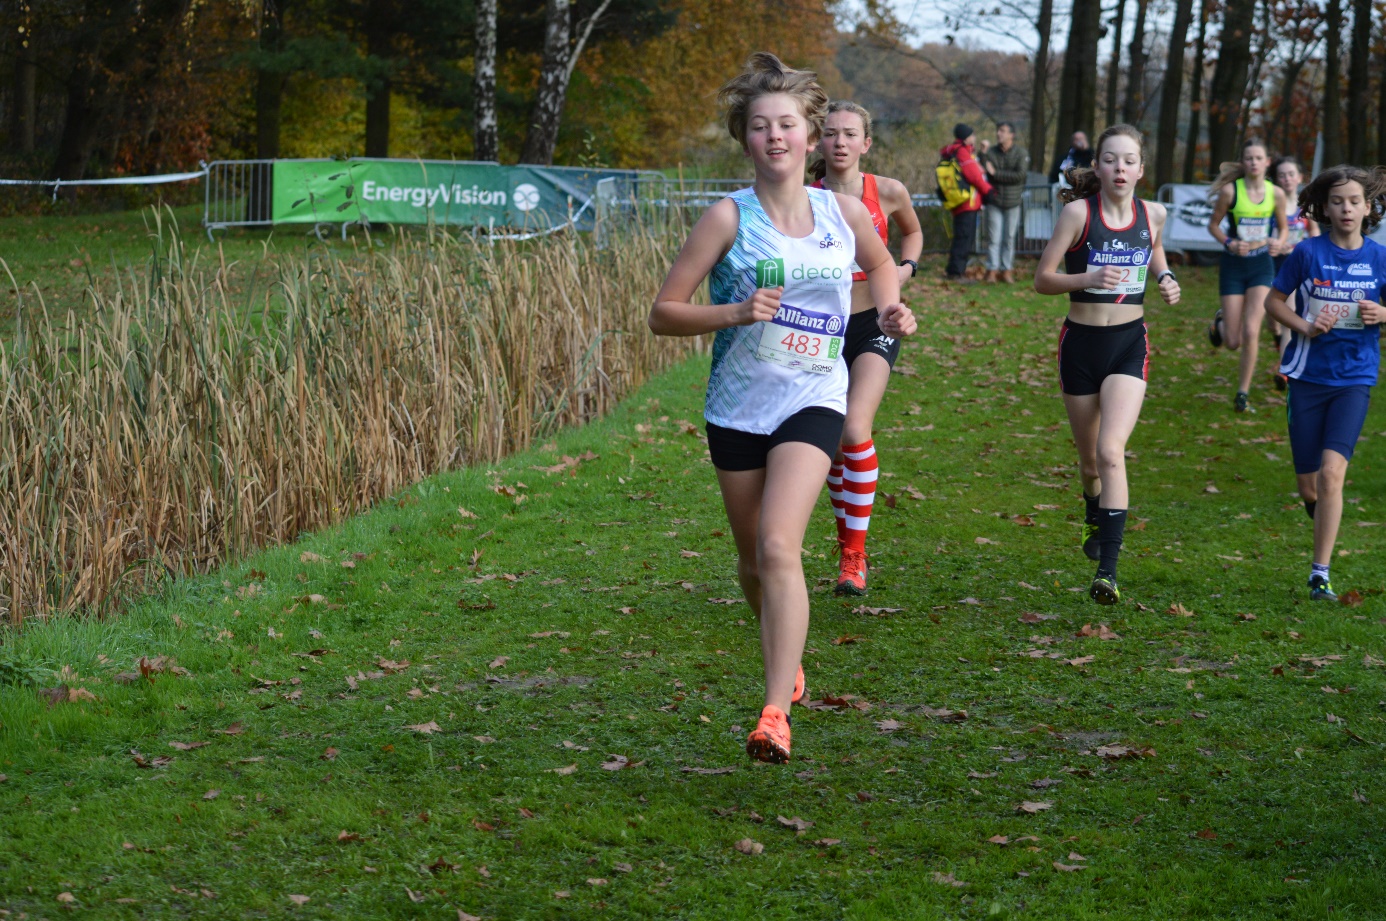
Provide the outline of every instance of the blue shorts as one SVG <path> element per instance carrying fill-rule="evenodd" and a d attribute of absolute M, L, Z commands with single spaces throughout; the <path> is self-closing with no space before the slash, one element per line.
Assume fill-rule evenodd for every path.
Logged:
<path fill-rule="evenodd" d="M 1268 250 L 1257 255 L 1244 257 L 1224 252 L 1221 257 L 1219 280 L 1219 296 L 1244 295 L 1249 288 L 1261 286 L 1270 288 L 1275 278 L 1274 262 Z"/>
<path fill-rule="evenodd" d="M 1287 422 L 1295 470 L 1297 474 L 1315 473 L 1320 469 L 1323 451 L 1330 448 L 1350 461 L 1366 418 L 1370 400 L 1370 386 L 1365 384 L 1338 386 L 1320 384 L 1290 379 L 1287 400 Z"/>

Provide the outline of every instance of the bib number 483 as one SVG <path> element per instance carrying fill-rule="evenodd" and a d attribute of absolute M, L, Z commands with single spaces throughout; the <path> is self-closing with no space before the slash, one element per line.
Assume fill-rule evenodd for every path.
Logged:
<path fill-rule="evenodd" d="M 795 334 L 791 332 L 779 341 L 784 350 L 808 357 L 818 357 L 821 350 L 821 341 L 819 337 L 806 334 Z"/>

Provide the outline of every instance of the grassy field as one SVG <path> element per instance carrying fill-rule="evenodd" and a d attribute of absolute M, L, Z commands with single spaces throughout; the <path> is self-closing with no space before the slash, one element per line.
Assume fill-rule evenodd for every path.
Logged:
<path fill-rule="evenodd" d="M 1151 394 L 1130 445 L 1133 506 L 1121 571 L 1124 604 L 1099 609 L 1084 594 L 1093 569 L 1077 547 L 1081 504 L 1051 356 L 1063 304 L 1023 290 L 914 288 L 922 333 L 907 344 L 877 426 L 883 476 L 872 531 L 873 588 L 864 603 L 831 596 L 833 523 L 825 495 L 804 552 L 814 605 L 806 668 L 814 709 L 795 708 L 794 762 L 778 767 L 748 762 L 742 748 L 761 699 L 757 629 L 736 588 L 732 549 L 700 428 L 706 359 L 692 359 L 644 387 L 607 419 L 499 464 L 436 477 L 335 528 L 188 581 L 110 621 L 67 619 L 3 634 L 0 649 L 0 907 L 14 917 L 562 918 L 1380 918 L 1385 901 L 1386 635 L 1384 412 L 1374 409 L 1354 463 L 1334 585 L 1361 594 L 1359 606 L 1309 604 L 1305 587 L 1311 528 L 1294 493 L 1281 403 L 1259 379 L 1254 417 L 1230 413 L 1234 355 L 1210 353 L 1201 328 L 1216 296 L 1213 273 L 1185 270 L 1187 305 L 1151 308 Z"/>

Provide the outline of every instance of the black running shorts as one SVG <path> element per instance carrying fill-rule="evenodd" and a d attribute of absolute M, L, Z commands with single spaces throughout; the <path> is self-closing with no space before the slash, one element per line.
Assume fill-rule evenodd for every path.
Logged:
<path fill-rule="evenodd" d="M 789 442 L 802 442 L 821 449 L 830 459 L 835 456 L 839 446 L 845 417 L 842 413 L 823 407 L 807 407 L 784 420 L 776 430 L 769 434 L 755 434 L 707 423 L 706 428 L 711 459 L 716 468 L 728 471 L 740 471 L 766 468 L 768 455 L 775 446 Z"/>
<path fill-rule="evenodd" d="M 1127 323 L 1110 326 L 1096 326 L 1074 323 L 1066 318 L 1061 330 L 1057 354 L 1061 392 L 1070 395 L 1089 395 L 1099 393 L 1103 382 L 1109 375 L 1122 374 L 1148 381 L 1149 344 L 1147 328 L 1142 317 Z"/>
<path fill-rule="evenodd" d="M 879 313 L 878 308 L 872 308 L 850 316 L 844 340 L 843 357 L 850 369 L 858 356 L 868 353 L 880 355 L 892 368 L 900 352 L 900 341 L 882 333 L 877 321 Z"/>

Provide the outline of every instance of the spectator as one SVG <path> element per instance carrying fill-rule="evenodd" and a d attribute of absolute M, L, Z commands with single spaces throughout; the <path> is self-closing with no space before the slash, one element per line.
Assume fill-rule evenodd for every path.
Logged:
<path fill-rule="evenodd" d="M 1072 168 L 1091 168 L 1093 161 L 1093 153 L 1089 146 L 1088 137 L 1082 130 L 1073 132 L 1070 149 L 1063 159 L 1055 166 L 1050 175 L 1050 182 L 1059 182 L 1067 187 L 1066 171 Z"/>
<path fill-rule="evenodd" d="M 982 196 L 991 194 L 992 189 L 985 172 L 974 157 L 975 133 L 970 126 L 959 122 L 954 129 L 954 141 L 941 149 L 940 154 L 943 160 L 955 159 L 963 177 L 971 187 L 968 199 L 952 209 L 953 223 L 953 238 L 946 273 L 948 280 L 959 280 L 963 278 L 975 239 L 978 213 L 982 206 Z"/>
<path fill-rule="evenodd" d="M 1026 185 L 1031 158 L 1024 147 L 1016 145 L 1014 126 L 1009 122 L 1000 122 L 997 127 L 997 142 L 994 146 L 984 147 L 980 159 L 995 188 L 991 196 L 985 200 L 988 234 L 987 281 L 1014 284 L 1013 270 L 1015 238 L 1020 225 L 1022 196 Z"/>

